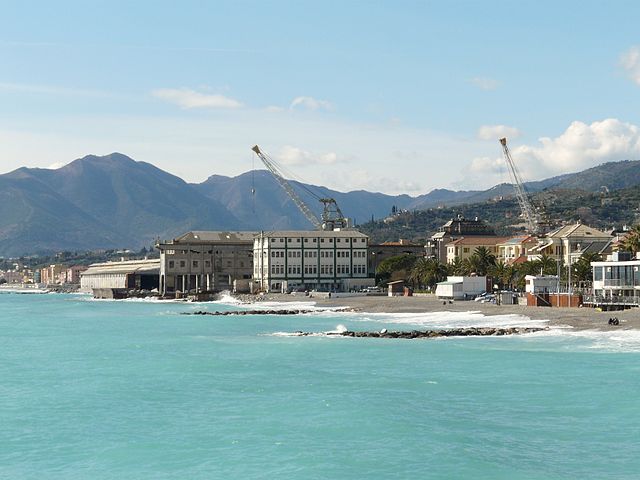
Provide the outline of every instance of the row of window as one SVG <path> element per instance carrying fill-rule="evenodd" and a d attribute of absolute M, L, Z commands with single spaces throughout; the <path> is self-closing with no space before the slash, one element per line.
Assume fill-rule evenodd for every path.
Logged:
<path fill-rule="evenodd" d="M 353 239 L 345 238 L 335 238 L 336 243 L 342 243 L 343 239 L 345 244 L 351 242 L 355 244 L 359 242 L 362 243 L 366 243 L 366 238 L 351 238 Z M 304 238 L 304 243 L 318 243 L 318 239 L 320 243 L 325 243 L 325 239 L 329 243 L 333 243 L 334 238 Z M 286 243 L 301 243 L 301 238 L 287 238 Z M 284 238 L 271 238 L 271 243 L 284 243 Z"/>
<path fill-rule="evenodd" d="M 317 250 L 304 251 L 304 256 L 302 250 L 291 250 L 287 252 L 287 258 L 299 258 L 302 256 L 305 258 L 317 258 L 318 254 Z M 346 250 L 338 250 L 335 255 L 339 258 L 350 258 L 350 251 Z M 283 258 L 285 255 L 285 251 L 271 250 L 271 258 Z M 333 258 L 333 251 L 331 250 L 326 251 L 320 250 L 320 258 Z M 354 251 L 352 255 L 356 258 L 366 258 L 366 251 Z"/>
<path fill-rule="evenodd" d="M 173 255 L 178 254 L 185 255 L 189 253 L 198 255 L 203 254 L 214 255 L 214 250 L 204 250 L 200 251 L 192 250 L 165 250 L 164 253 L 166 255 Z M 220 250 L 215 250 L 216 255 L 220 254 Z M 252 252 L 248 250 L 247 255 L 251 256 Z M 237 251 L 233 251 L 234 255 L 239 253 Z M 227 251 L 226 253 L 232 253 Z"/>
<path fill-rule="evenodd" d="M 318 275 L 318 266 L 306 266 L 302 267 L 298 265 L 294 266 L 288 266 L 286 270 L 288 275 L 300 275 L 303 270 L 305 275 Z M 271 275 L 284 275 L 285 271 L 285 267 L 282 265 L 271 265 Z M 331 265 L 321 265 L 319 270 L 321 275 L 327 274 L 332 276 L 334 273 L 334 267 Z M 336 265 L 336 275 L 346 274 L 346 275 L 350 274 L 350 265 Z M 363 265 L 353 265 L 353 274 L 366 274 L 366 267 Z"/>
<path fill-rule="evenodd" d="M 200 265 L 200 260 L 192 260 L 192 268 L 198 269 Z M 170 260 L 168 263 L 168 269 L 174 269 L 175 267 L 176 261 Z M 186 261 L 181 259 L 178 263 L 180 268 L 186 268 Z M 211 268 L 211 260 L 204 260 L 204 268 Z M 239 268 L 245 268 L 245 262 L 241 260 L 238 264 Z M 227 260 L 226 265 L 228 267 L 232 267 L 234 263 L 230 260 Z M 250 265 L 253 263 L 251 262 L 248 264 Z"/>

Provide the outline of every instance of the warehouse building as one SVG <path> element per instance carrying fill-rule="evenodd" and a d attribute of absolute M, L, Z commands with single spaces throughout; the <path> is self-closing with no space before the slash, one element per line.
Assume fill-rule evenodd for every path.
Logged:
<path fill-rule="evenodd" d="M 100 289 L 109 290 L 122 290 L 126 289 L 141 290 L 150 290 L 157 289 L 158 285 L 160 266 L 160 261 L 157 259 L 146 259 L 142 260 L 134 260 L 115 262 L 98 263 L 90 265 L 88 269 L 80 273 L 80 291 L 87 293 L 97 293 L 94 291 Z"/>
<path fill-rule="evenodd" d="M 216 292 L 233 289 L 234 282 L 243 281 L 248 285 L 250 281 L 253 268 L 253 240 L 257 232 L 194 231 L 190 231 L 170 241 L 160 242 L 155 246 L 160 250 L 160 291 L 163 296 L 167 294 Z"/>

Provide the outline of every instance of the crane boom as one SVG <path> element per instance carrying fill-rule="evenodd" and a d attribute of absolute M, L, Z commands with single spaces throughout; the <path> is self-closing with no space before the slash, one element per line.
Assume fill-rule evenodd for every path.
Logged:
<path fill-rule="evenodd" d="M 539 221 L 531 203 L 528 198 L 522 180 L 514 162 L 507 144 L 507 139 L 502 137 L 499 141 L 502 146 L 505 159 L 509 168 L 509 172 L 518 202 L 524 219 L 527 225 L 528 230 L 532 233 L 537 233 L 539 229 Z"/>
<path fill-rule="evenodd" d="M 267 168 L 273 175 L 280 185 L 287 193 L 294 203 L 307 219 L 314 227 L 318 229 L 322 228 L 322 223 L 298 195 L 288 181 L 284 177 L 271 159 L 261 151 L 257 144 L 252 149 L 257 155 Z"/>

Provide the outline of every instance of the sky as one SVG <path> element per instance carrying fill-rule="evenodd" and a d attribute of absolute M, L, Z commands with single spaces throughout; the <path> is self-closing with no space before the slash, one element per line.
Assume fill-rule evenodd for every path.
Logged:
<path fill-rule="evenodd" d="M 88 154 L 104 155 L 116 151 L 153 164 L 190 182 L 200 182 L 214 174 L 234 176 L 261 166 L 250 149 L 255 143 L 301 180 L 343 191 L 362 189 L 415 196 L 436 188 L 481 189 L 509 179 L 498 138 L 506 135 L 516 164 L 527 181 L 580 170 L 609 161 L 640 158 L 640 32 L 637 27 L 640 4 L 630 1 L 482 1 L 180 1 L 0 1 L 0 174 L 22 166 L 54 169 Z"/>

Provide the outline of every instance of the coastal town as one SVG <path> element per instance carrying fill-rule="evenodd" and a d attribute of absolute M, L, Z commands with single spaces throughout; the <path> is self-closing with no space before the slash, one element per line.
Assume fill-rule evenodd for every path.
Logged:
<path fill-rule="evenodd" d="M 192 231 L 155 245 L 159 258 L 129 258 L 86 265 L 57 263 L 33 270 L 18 262 L 0 273 L 2 288 L 25 291 L 78 291 L 102 298 L 123 298 L 129 296 L 156 296 L 160 298 L 210 300 L 225 291 L 235 294 L 302 293 L 318 297 L 349 295 L 403 296 L 433 294 L 444 300 L 476 300 L 493 303 L 562 307 L 583 305 L 607 309 L 625 308 L 640 305 L 640 261 L 632 251 L 638 236 L 637 230 L 601 231 L 580 223 L 561 226 L 541 236 L 529 235 L 498 236 L 490 225 L 480 219 L 458 217 L 446 223 L 421 242 L 404 240 L 376 243 L 354 228 L 337 228 L 326 230 L 253 232 Z"/>

